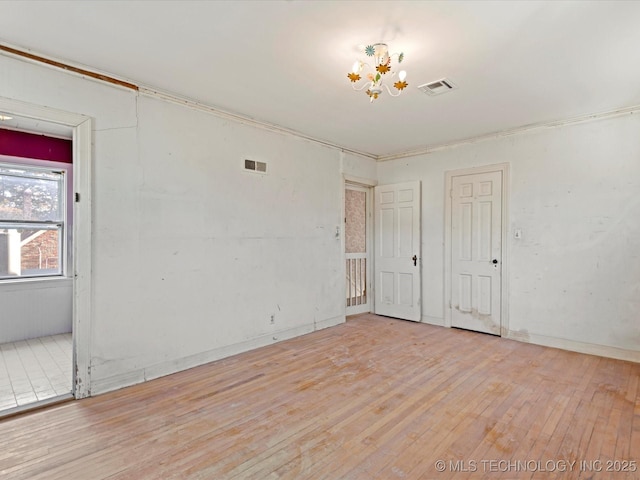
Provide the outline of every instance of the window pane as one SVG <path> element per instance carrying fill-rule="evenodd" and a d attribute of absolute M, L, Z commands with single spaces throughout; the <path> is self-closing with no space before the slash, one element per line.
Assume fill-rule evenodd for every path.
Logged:
<path fill-rule="evenodd" d="M 0 220 L 62 221 L 62 217 L 60 192 L 62 181 L 62 174 L 30 172 L 26 175 L 23 171 L 4 168 L 0 168 Z"/>
<path fill-rule="evenodd" d="M 9 227 L 0 225 L 0 278 L 9 278 L 48 275 L 60 275 L 62 270 L 60 245 L 61 229 L 54 226 L 22 228 Z"/>

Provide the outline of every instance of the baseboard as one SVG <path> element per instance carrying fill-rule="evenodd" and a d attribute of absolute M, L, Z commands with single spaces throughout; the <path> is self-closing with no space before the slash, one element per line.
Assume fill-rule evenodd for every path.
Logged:
<path fill-rule="evenodd" d="M 340 324 L 345 322 L 345 316 L 335 317 L 289 329 L 271 332 L 249 340 L 181 358 L 114 375 L 101 379 L 92 379 L 90 392 L 90 396 L 101 394 L 161 377 L 251 350 Z"/>
<path fill-rule="evenodd" d="M 421 319 L 421 323 L 425 323 L 437 326 L 445 326 L 444 319 L 444 318 L 430 316 L 426 315 L 422 315 Z"/>
<path fill-rule="evenodd" d="M 510 330 L 503 337 L 518 341 L 544 346 L 582 353 L 640 363 L 640 351 L 629 350 L 611 346 L 593 344 L 553 337 Z"/>
<path fill-rule="evenodd" d="M 138 369 L 113 375 L 100 379 L 91 379 L 91 384 L 87 396 L 89 397 L 119 389 L 125 387 L 141 383 L 145 381 L 145 369 Z"/>
<path fill-rule="evenodd" d="M 343 315 L 331 318 L 321 321 L 314 321 L 314 331 L 320 330 L 334 326 L 339 325 L 337 324 L 345 323 L 346 319 L 347 318 Z"/>

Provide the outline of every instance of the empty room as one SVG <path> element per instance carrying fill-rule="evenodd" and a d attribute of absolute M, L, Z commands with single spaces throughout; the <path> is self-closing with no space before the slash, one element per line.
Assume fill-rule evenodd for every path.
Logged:
<path fill-rule="evenodd" d="M 640 61 L 640 1 L 334 1 L 330 0 L 196 1 L 6 1 L 0 3 L 0 479 L 325 479 L 640 479 Z"/>

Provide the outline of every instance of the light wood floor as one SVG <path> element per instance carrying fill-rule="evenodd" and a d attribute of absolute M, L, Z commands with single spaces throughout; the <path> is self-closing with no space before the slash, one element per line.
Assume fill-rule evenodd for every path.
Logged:
<path fill-rule="evenodd" d="M 362 314 L 341 325 L 119 391 L 0 421 L 0 477 L 15 479 L 315 479 L 437 479 L 460 478 L 515 479 L 639 479 L 640 457 L 640 365 L 519 343 L 491 336 Z M 608 473 L 606 468 L 632 470 L 636 472 Z M 444 461 L 444 472 L 438 472 L 439 460 Z"/>

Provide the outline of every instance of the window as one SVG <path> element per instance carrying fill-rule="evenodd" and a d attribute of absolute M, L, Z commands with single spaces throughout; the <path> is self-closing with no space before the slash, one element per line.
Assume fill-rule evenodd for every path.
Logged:
<path fill-rule="evenodd" d="M 22 165 L 0 164 L 0 279 L 8 279 L 45 276 L 61 276 L 64 270 L 65 232 L 65 172 Z"/>

